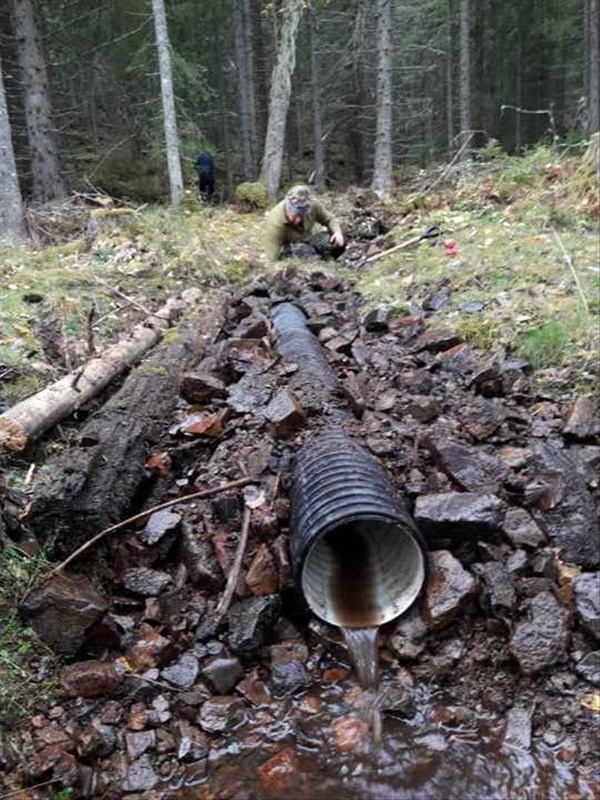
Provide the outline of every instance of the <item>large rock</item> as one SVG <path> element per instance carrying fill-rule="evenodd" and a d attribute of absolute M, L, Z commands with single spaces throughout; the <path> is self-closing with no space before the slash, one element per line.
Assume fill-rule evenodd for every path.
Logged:
<path fill-rule="evenodd" d="M 504 532 L 508 538 L 515 547 L 519 547 L 523 546 L 532 549 L 534 549 L 546 543 L 546 537 L 535 521 L 525 509 L 517 507 L 513 507 L 508 510 L 504 519 L 503 528 Z"/>
<path fill-rule="evenodd" d="M 63 669 L 61 675 L 61 684 L 64 690 L 72 697 L 95 697 L 112 693 L 120 684 L 124 674 L 113 665 L 115 664 L 92 660 L 91 661 L 79 662 L 68 666 Z"/>
<path fill-rule="evenodd" d="M 503 513 L 503 502 L 494 494 L 479 494 L 467 492 L 449 492 L 424 495 L 416 499 L 415 518 L 425 534 L 459 536 L 478 536 L 484 533 L 497 531 L 502 523 Z"/>
<path fill-rule="evenodd" d="M 268 634 L 279 617 L 281 602 L 278 595 L 247 598 L 233 605 L 230 609 L 227 616 L 229 627 L 229 639 L 231 650 L 235 653 L 241 655 L 251 655 L 264 644 Z"/>
<path fill-rule="evenodd" d="M 528 614 L 526 619 L 518 623 L 510 642 L 510 651 L 518 662 L 522 672 L 527 675 L 535 674 L 552 665 L 565 661 L 570 635 L 568 620 L 568 611 L 562 606 L 551 592 L 541 592 L 531 599 L 528 605 Z"/>
<path fill-rule="evenodd" d="M 600 639 L 600 572 L 594 573 L 586 573 L 575 577 L 573 584 L 575 592 L 575 603 L 579 621 L 584 628 L 597 639 Z"/>
<path fill-rule="evenodd" d="M 536 478 L 532 485 L 527 487 L 529 495 L 534 506 L 533 511 L 534 517 L 549 537 L 553 546 L 561 548 L 563 561 L 589 568 L 596 568 L 600 563 L 600 538 L 598 534 L 598 522 L 593 500 L 587 488 L 585 480 L 578 472 L 575 464 L 566 452 L 560 450 L 558 446 L 547 441 L 538 447 L 535 454 Z"/>
<path fill-rule="evenodd" d="M 573 407 L 571 408 L 562 433 L 567 437 L 579 440 L 585 440 L 600 436 L 600 417 L 597 401 L 590 397 L 580 397 L 576 401 Z"/>
<path fill-rule="evenodd" d="M 430 553 L 430 563 L 431 569 L 427 586 L 423 610 L 423 617 L 429 629 L 436 630 L 447 626 L 460 614 L 477 590 L 477 583 L 471 574 L 465 570 L 457 559 L 448 551 L 443 550 Z"/>
<path fill-rule="evenodd" d="M 74 655 L 83 645 L 86 632 L 104 614 L 108 607 L 107 599 L 92 588 L 88 579 L 63 575 L 56 575 L 40 588 L 29 593 L 20 606 L 20 611 L 42 640 L 58 653 L 66 655 Z"/>
<path fill-rule="evenodd" d="M 445 441 L 432 441 L 430 447 L 440 468 L 459 485 L 468 492 L 496 493 L 505 474 L 505 469 L 500 459 L 495 456 L 491 456 L 480 450 L 459 443 L 443 440 Z"/>

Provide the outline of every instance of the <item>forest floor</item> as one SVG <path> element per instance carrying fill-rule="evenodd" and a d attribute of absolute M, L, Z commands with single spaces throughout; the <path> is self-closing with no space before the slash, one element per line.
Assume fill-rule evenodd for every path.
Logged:
<path fill-rule="evenodd" d="M 494 429 L 476 437 L 472 457 L 477 464 L 484 450 L 519 449 L 522 459 L 536 438 L 557 442 L 578 398 L 598 396 L 600 270 L 598 260 L 598 181 L 593 160 L 539 148 L 523 158 L 509 158 L 493 150 L 459 178 L 446 172 L 415 174 L 390 202 L 382 202 L 365 189 L 330 195 L 324 200 L 341 217 L 350 245 L 341 263 L 303 265 L 296 279 L 288 269 L 282 284 L 281 265 L 267 266 L 260 245 L 264 212 L 243 213 L 235 207 L 199 207 L 191 195 L 176 213 L 163 207 L 94 207 L 81 199 L 53 212 L 32 212 L 30 221 L 38 243 L 4 250 L 0 378 L 5 409 L 86 361 L 91 336 L 99 352 L 171 296 L 192 287 L 199 289 L 195 313 L 208 320 L 210 311 L 222 308 L 223 324 L 238 322 L 228 309 L 239 307 L 241 288 L 263 277 L 271 297 L 293 285 L 299 297 L 330 307 L 328 315 L 343 339 L 351 317 L 362 325 L 369 311 L 383 309 L 398 350 L 391 357 L 379 333 L 360 330 L 366 345 L 381 357 L 367 372 L 381 393 L 365 400 L 374 416 L 407 414 L 406 387 L 394 398 L 395 370 L 431 371 L 434 386 L 415 390 L 442 399 L 452 420 L 473 400 L 457 366 L 452 379 L 437 376 L 439 354 L 451 349 L 438 331 L 449 330 L 481 363 L 496 358 L 496 378 L 502 379 L 504 365 L 528 375 L 526 391 L 514 376 L 499 406 L 518 404 L 522 420 L 501 439 Z M 273 676 L 251 664 L 238 691 L 252 708 L 243 711 L 271 743 L 261 756 L 258 786 L 244 794 L 227 761 L 235 738 L 221 741 L 218 715 L 240 716 L 239 696 L 222 712 L 210 691 L 230 696 L 230 677 L 240 668 L 232 643 L 234 621 L 225 640 L 226 651 L 209 634 L 189 650 L 188 631 L 199 622 L 185 579 L 170 562 L 171 580 L 179 595 L 173 611 L 157 603 L 152 593 L 143 603 L 120 589 L 113 597 L 109 650 L 114 654 L 115 625 L 125 625 L 120 635 L 124 670 L 135 670 L 131 652 L 151 648 L 154 621 L 164 653 L 144 662 L 151 693 L 127 694 L 128 734 L 124 728 L 113 743 L 109 727 L 121 724 L 110 701 L 65 700 L 58 675 L 71 658 L 57 658 L 17 609 L 33 588 L 45 578 L 51 554 L 43 542 L 18 526 L 19 515 L 98 402 L 74 415 L 18 456 L 3 458 L 5 529 L 0 543 L 0 776 L 7 772 L 6 790 L 23 797 L 120 796 L 115 786 L 126 785 L 126 794 L 148 797 L 186 797 L 173 788 L 157 793 L 164 771 L 180 761 L 172 781 L 187 786 L 206 780 L 206 756 L 213 771 L 223 766 L 214 797 L 270 796 L 314 789 L 323 764 L 303 786 L 303 756 L 289 743 L 302 739 L 304 755 L 320 745 L 319 727 L 329 728 L 335 751 L 355 783 L 345 784 L 348 797 L 408 790 L 391 768 L 377 790 L 365 775 L 368 762 L 355 761 L 365 735 L 337 711 L 325 720 L 315 711 L 318 699 L 328 713 L 344 703 L 331 684 L 334 673 L 344 685 L 346 703 L 348 662 L 338 644 L 313 625 L 302 636 L 282 623 L 270 639 L 274 666 L 284 656 L 303 673 L 290 702 L 301 733 L 285 724 L 288 700 L 259 713 L 265 684 L 273 690 Z M 428 633 L 389 631 L 383 649 L 406 694 L 390 714 L 422 737 L 421 763 L 428 763 L 428 791 L 436 793 L 454 776 L 447 774 L 436 763 L 446 746 L 430 732 L 433 724 L 466 746 L 470 736 L 485 736 L 473 716 L 466 718 L 465 709 L 483 704 L 488 749 L 494 750 L 494 725 L 505 724 L 504 741 L 529 733 L 547 750 L 536 754 L 537 784 L 594 796 L 590 771 L 581 784 L 566 773 L 573 759 L 586 769 L 593 763 L 591 739 L 599 704 L 597 669 L 575 669 L 593 650 L 564 588 L 581 572 L 565 566 L 554 547 L 515 540 L 457 553 L 456 566 L 474 575 L 485 599 L 440 636 L 435 624 Z M 394 473 L 413 510 L 417 497 L 466 486 L 432 422 L 432 442 L 410 461 L 420 444 L 419 415 L 436 409 L 414 410 L 407 430 L 386 427 L 381 418 L 363 421 L 357 433 Z M 529 608 L 541 596 L 552 607 L 539 610 L 545 620 L 564 628 L 560 610 L 552 606 L 553 587 L 562 604 L 571 605 L 569 626 L 575 626 L 567 655 L 568 632 L 552 645 L 560 651 L 557 663 L 537 653 L 542 676 L 532 678 L 514 640 Z M 500 614 L 488 569 L 481 564 L 500 564 L 522 582 Z M 579 439 L 577 459 L 583 475 L 597 456 L 598 432 L 590 420 Z M 441 238 L 387 255 L 371 264 L 366 259 L 419 234 L 431 225 L 440 226 Z M 193 698 L 186 681 L 200 663 L 226 661 Z M 470 670 L 472 687 L 447 685 L 443 703 L 435 699 L 444 672 Z M 101 789 L 80 789 L 97 759 L 114 772 Z M 421 362 L 410 344 L 429 329 L 437 342 Z M 334 367 L 345 381 L 348 342 L 329 352 Z M 227 480 L 226 454 L 212 450 L 211 474 Z M 403 760 L 393 748 L 402 738 L 398 728 L 376 766 L 385 773 L 385 758 Z M 19 791 L 21 786 L 51 780 L 54 794 Z M 428 485 L 432 454 L 437 451 L 437 486 Z M 577 491 L 597 493 L 597 482 L 587 476 Z M 550 769 L 547 754 L 561 749 L 559 770 Z M 401 448 L 405 461 L 381 442 L 388 436 Z M 533 477 L 522 464 L 513 467 L 529 487 Z M 310 278 L 310 270 L 322 268 L 336 279 Z M 241 732 L 245 755 L 259 747 Z M 19 747 L 36 763 L 31 769 L 13 748 Z M 85 653 L 107 656 L 97 641 Z M 342 784 L 330 786 L 323 796 L 339 796 Z M 132 646 L 131 629 L 143 628 L 140 641 Z M 514 500 L 505 479 L 502 490 L 510 507 Z M 496 785 L 515 778 L 509 766 Z M 276 552 L 272 533 L 264 533 L 269 550 Z M 256 777 L 256 757 L 244 769 Z M 337 304 L 330 289 L 341 280 Z M 414 704 L 429 710 L 419 721 Z M 320 684 L 301 699 L 303 686 Z M 520 661 L 523 675 L 515 679 L 515 664 Z M 221 692 L 214 683 L 223 680 L 229 688 Z M 156 559 L 138 560 L 140 570 Z M 471 756 L 461 751 L 456 757 L 463 763 Z M 455 240 L 455 255 L 443 241 Z M 285 529 L 285 511 L 277 523 Z"/>

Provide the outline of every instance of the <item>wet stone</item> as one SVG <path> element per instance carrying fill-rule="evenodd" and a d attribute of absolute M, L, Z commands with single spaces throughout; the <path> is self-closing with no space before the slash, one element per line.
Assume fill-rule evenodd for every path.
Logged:
<path fill-rule="evenodd" d="M 179 720 L 175 726 L 175 744 L 177 749 L 176 754 L 178 760 L 187 763 L 192 763 L 206 758 L 208 754 L 208 740 L 206 734 L 196 726 L 185 720 Z"/>
<path fill-rule="evenodd" d="M 171 579 L 170 575 L 164 572 L 145 567 L 127 569 L 123 576 L 123 584 L 125 588 L 133 593 L 146 597 L 157 596 L 170 583 Z"/>
<path fill-rule="evenodd" d="M 415 518 L 425 534 L 437 535 L 476 536 L 488 532 L 494 532 L 498 530 L 503 518 L 503 502 L 493 494 L 479 494 L 467 492 L 447 492 L 424 495 L 417 498 L 415 509 Z"/>
<path fill-rule="evenodd" d="M 436 418 L 441 414 L 442 408 L 440 402 L 434 398 L 421 395 L 415 395 L 410 400 L 408 407 L 408 412 L 417 420 L 421 422 L 428 422 Z"/>
<path fill-rule="evenodd" d="M 288 642 L 271 646 L 271 653 L 272 667 L 270 684 L 274 697 L 281 697 L 288 696 L 302 690 L 311 685 L 312 679 L 305 666 L 308 656 L 308 651 L 305 645 L 297 642 Z"/>
<path fill-rule="evenodd" d="M 238 658 L 217 657 L 209 660 L 202 668 L 202 674 L 212 689 L 218 694 L 225 695 L 229 693 L 234 687 L 244 676 L 244 670 Z"/>
<path fill-rule="evenodd" d="M 152 626 L 146 623 L 142 623 L 139 633 L 140 637 L 127 651 L 127 659 L 137 671 L 142 671 L 155 667 L 160 661 L 166 650 L 170 647 L 171 643 L 169 639 L 160 635 Z"/>
<path fill-rule="evenodd" d="M 527 675 L 535 674 L 554 664 L 562 662 L 566 659 L 566 650 L 570 636 L 568 621 L 568 612 L 550 592 L 541 592 L 529 601 L 527 618 L 517 624 L 510 643 L 510 652 L 518 661 L 521 671 Z"/>
<path fill-rule="evenodd" d="M 72 697 L 95 697 L 112 693 L 121 684 L 124 674 L 116 668 L 114 664 L 91 660 L 73 664 L 64 668 L 61 673 L 61 684 L 64 690 Z"/>
<path fill-rule="evenodd" d="M 294 796 L 289 793 L 297 788 L 300 769 L 299 756 L 290 748 L 285 748 L 264 762 L 258 769 L 258 775 L 261 787 L 263 791 L 274 797 L 285 795 L 289 797 Z"/>
<path fill-rule="evenodd" d="M 219 733 L 225 731 L 233 730 L 245 722 L 246 718 L 246 714 L 243 702 L 238 698 L 227 696 L 208 699 L 202 706 L 199 713 L 197 721 L 201 728 L 208 733 Z"/>
<path fill-rule="evenodd" d="M 416 660 L 426 647 L 426 641 L 427 627 L 423 621 L 420 612 L 418 608 L 414 607 L 407 612 L 395 623 L 395 627 L 389 638 L 389 646 L 395 656 L 401 661 L 410 662 Z"/>
<path fill-rule="evenodd" d="M 148 756 L 144 755 L 129 766 L 126 779 L 123 785 L 124 792 L 140 792 L 149 791 L 153 789 L 159 781 L 159 777 L 154 771 Z"/>
<path fill-rule="evenodd" d="M 493 613 L 504 613 L 512 611 L 516 603 L 516 594 L 513 577 L 505 566 L 495 561 L 482 564 L 473 565 L 473 572 L 482 579 L 482 589 L 481 598 L 483 603 L 489 606 Z"/>
<path fill-rule="evenodd" d="M 574 579 L 573 583 L 575 594 L 575 604 L 578 618 L 580 623 L 585 630 L 598 640 L 600 637 L 600 572 L 593 573 L 585 573 L 578 576 Z"/>
<path fill-rule="evenodd" d="M 455 442 L 435 441 L 431 445 L 432 451 L 441 469 L 466 491 L 496 493 L 499 488 L 500 482 L 504 476 L 505 471 L 499 459 L 473 448 Z"/>
<path fill-rule="evenodd" d="M 88 579 L 57 575 L 40 588 L 28 594 L 20 607 L 20 611 L 42 640 L 57 653 L 74 655 L 83 645 L 87 630 L 102 617 L 108 607 L 107 599 L 91 587 Z"/>
<path fill-rule="evenodd" d="M 510 573 L 517 574 L 525 572 L 529 566 L 529 557 L 524 550 L 519 549 L 513 552 L 506 560 L 506 568 Z"/>
<path fill-rule="evenodd" d="M 334 746 L 339 753 L 348 753 L 361 751 L 367 747 L 369 739 L 369 727 L 366 721 L 360 718 L 353 716 L 347 716 L 336 720 L 332 723 L 330 731 L 331 738 Z"/>
<path fill-rule="evenodd" d="M 529 752 L 531 747 L 533 708 L 519 707 L 515 706 L 506 713 L 504 736 L 503 742 L 505 746 L 519 750 Z"/>
<path fill-rule="evenodd" d="M 281 602 L 278 595 L 247 598 L 231 607 L 227 616 L 229 627 L 229 641 L 231 650 L 235 653 L 241 655 L 250 655 L 263 645 L 269 633 L 279 617 Z"/>
<path fill-rule="evenodd" d="M 199 672 L 199 666 L 198 659 L 191 653 L 184 653 L 175 663 L 162 670 L 161 674 L 161 678 L 181 688 L 187 689 L 191 687 L 195 682 Z"/>
<path fill-rule="evenodd" d="M 598 403 L 591 397 L 580 397 L 576 401 L 573 407 L 570 411 L 563 430 L 563 433 L 566 437 L 578 440 L 584 440 L 596 437 L 600 435 L 600 416 L 598 408 Z"/>
<path fill-rule="evenodd" d="M 575 665 L 574 670 L 582 679 L 596 687 L 600 687 L 600 651 L 594 651 L 587 654 Z"/>
<path fill-rule="evenodd" d="M 223 381 L 207 372 L 195 371 L 188 371 L 183 374 L 181 379 L 180 392 L 184 399 L 192 404 L 205 405 L 215 398 L 222 398 L 226 396 L 226 387 Z"/>
<path fill-rule="evenodd" d="M 77 738 L 77 753 L 81 758 L 98 757 L 104 757 L 110 754 L 116 748 L 118 740 L 116 732 L 112 726 L 104 725 L 91 725 L 83 729 Z"/>
<path fill-rule="evenodd" d="M 167 533 L 174 533 L 177 529 L 181 521 L 181 515 L 174 512 L 168 509 L 163 509 L 151 515 L 144 529 L 140 532 L 139 537 L 146 545 L 153 545 L 160 541 Z"/>
<path fill-rule="evenodd" d="M 431 570 L 427 586 L 423 611 L 425 622 L 430 630 L 436 630 L 444 627 L 453 621 L 460 614 L 477 590 L 476 580 L 464 569 L 460 563 L 450 552 L 441 550 L 430 553 Z"/>
<path fill-rule="evenodd" d="M 534 549 L 546 543 L 546 537 L 535 521 L 525 509 L 514 507 L 507 510 L 502 527 L 504 532 L 512 544 L 516 547 L 522 546 L 527 548 Z"/>
<path fill-rule="evenodd" d="M 275 434 L 279 436 L 288 436 L 293 434 L 303 425 L 305 417 L 304 411 L 300 402 L 294 393 L 289 389 L 282 389 L 272 399 L 267 406 L 264 412 L 265 417 L 272 425 Z"/>

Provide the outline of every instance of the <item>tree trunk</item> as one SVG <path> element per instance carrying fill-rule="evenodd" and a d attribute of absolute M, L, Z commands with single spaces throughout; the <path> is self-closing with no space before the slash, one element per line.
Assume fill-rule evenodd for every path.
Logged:
<path fill-rule="evenodd" d="M 296 62 L 296 38 L 302 11 L 303 0 L 283 0 L 282 19 L 277 56 L 272 75 L 267 131 L 260 179 L 266 186 L 269 198 L 272 203 L 276 200 L 279 187 L 285 139 L 286 120 L 291 92 L 291 82 Z"/>
<path fill-rule="evenodd" d="M 314 154 L 314 182 L 319 191 L 325 191 L 325 158 L 322 134 L 322 125 L 319 74 L 317 51 L 317 22 L 315 8 L 309 5 L 308 10 L 308 24 L 311 76 L 311 83 Z"/>
<path fill-rule="evenodd" d="M 232 14 L 236 71 L 238 89 L 240 122 L 239 126 L 242 148 L 242 172 L 244 180 L 251 181 L 255 178 L 252 157 L 249 88 L 245 25 L 243 0 L 232 0 Z"/>
<path fill-rule="evenodd" d="M 366 89 L 364 61 L 363 56 L 363 44 L 365 36 L 366 19 L 370 9 L 367 5 L 367 0 L 358 0 L 350 45 L 353 73 L 353 91 L 351 119 L 347 127 L 348 144 L 353 156 L 355 180 L 358 185 L 362 184 L 365 176 L 365 139 L 361 117 L 361 111 L 369 102 Z"/>
<path fill-rule="evenodd" d="M 446 116 L 447 138 L 447 149 L 448 157 L 451 157 L 454 147 L 454 114 L 453 95 L 454 91 L 453 74 L 453 49 L 452 26 L 452 0 L 447 0 L 446 11 Z"/>
<path fill-rule="evenodd" d="M 390 197 L 392 185 L 392 42 L 391 38 L 392 18 L 392 9 L 391 0 L 377 0 L 376 4 L 377 26 L 377 80 L 376 131 L 374 169 L 372 181 L 372 189 L 381 197 Z"/>
<path fill-rule="evenodd" d="M 63 198 L 68 194 L 68 187 L 61 170 L 56 132 L 53 123 L 46 66 L 36 21 L 34 4 L 33 0 L 12 0 L 15 34 L 24 100 L 24 105 L 33 179 L 33 194 L 35 201 L 46 202 Z"/>
<path fill-rule="evenodd" d="M 183 183 L 180 159 L 179 142 L 177 128 L 169 46 L 169 42 L 164 0 L 152 0 L 156 42 L 158 53 L 164 126 L 168 169 L 170 187 L 171 203 L 175 205 L 179 204 L 183 197 Z"/>
<path fill-rule="evenodd" d="M 470 137 L 471 123 L 471 116 L 470 112 L 471 100 L 470 71 L 470 15 L 469 0 L 460 0 L 460 121 L 461 133 L 463 137 L 461 144 L 465 144 L 465 138 Z M 463 151 L 463 159 L 468 158 L 468 145 Z"/>
<path fill-rule="evenodd" d="M 255 74 L 256 74 L 254 51 L 253 32 L 253 7 L 249 0 L 243 0 L 244 42 L 245 59 L 248 89 L 248 103 L 251 157 L 252 169 L 252 179 L 254 179 L 256 172 L 256 167 L 260 145 L 258 140 Z"/>
<path fill-rule="evenodd" d="M 180 301 L 169 301 L 151 317 L 136 327 L 130 336 L 109 347 L 104 354 L 88 362 L 80 373 L 70 374 L 17 404 L 0 415 L 0 453 L 18 452 L 24 449 L 28 444 L 99 393 L 118 375 L 140 359 L 143 354 L 161 339 L 163 331 L 177 315 L 180 309 Z"/>
<path fill-rule="evenodd" d="M 180 333 L 175 343 L 164 344 L 129 375 L 120 390 L 95 414 L 84 425 L 70 448 L 58 457 L 47 477 L 37 487 L 27 521 L 34 531 L 43 531 L 44 541 L 52 542 L 57 556 L 62 557 L 101 530 L 120 521 L 130 511 L 135 499 L 139 502 L 143 488 L 152 489 L 152 484 L 146 484 L 147 476 L 145 464 L 169 426 L 179 395 L 179 382 L 181 370 L 199 359 L 198 327 L 194 325 Z"/>
<path fill-rule="evenodd" d="M 2 72 L 2 66 L 0 61 L 0 205 L 0 242 L 11 244 L 25 236 L 25 229 L 23 207 L 12 140 L 11 127 L 8 112 Z"/>
<path fill-rule="evenodd" d="M 592 135 L 600 130 L 600 36 L 599 32 L 600 24 L 600 0 L 589 0 L 589 51 L 588 55 L 589 71 L 588 125 L 588 134 Z"/>

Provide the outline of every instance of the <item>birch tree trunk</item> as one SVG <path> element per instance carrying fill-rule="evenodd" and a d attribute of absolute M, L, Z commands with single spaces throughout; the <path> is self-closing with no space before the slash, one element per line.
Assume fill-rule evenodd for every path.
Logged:
<path fill-rule="evenodd" d="M 326 187 L 325 182 L 325 158 L 322 134 L 322 125 L 320 91 L 317 51 L 317 26 L 316 13 L 313 6 L 307 8 L 311 75 L 311 84 L 314 152 L 314 182 L 319 191 L 324 191 Z"/>
<path fill-rule="evenodd" d="M 589 51 L 588 55 L 589 71 L 588 123 L 588 134 L 590 135 L 600 130 L 600 36 L 599 32 L 600 24 L 600 0 L 589 0 Z"/>
<path fill-rule="evenodd" d="M 374 168 L 372 182 L 372 189 L 381 197 L 390 197 L 392 182 L 392 42 L 391 38 L 392 16 L 392 9 L 391 0 L 376 0 L 377 30 L 377 90 L 376 113 L 376 134 Z"/>
<path fill-rule="evenodd" d="M 19 65 L 24 98 L 24 107 L 33 179 L 33 198 L 41 203 L 63 198 L 68 194 L 68 188 L 60 166 L 58 142 L 53 122 L 46 65 L 35 15 L 34 0 L 12 0 L 12 7 Z"/>
<path fill-rule="evenodd" d="M 246 36 L 244 28 L 244 9 L 243 0 L 232 0 L 232 14 L 234 41 L 235 62 L 236 66 L 239 102 L 240 126 L 239 124 L 242 148 L 242 173 L 245 181 L 254 180 L 251 140 L 250 104 L 249 99 L 250 93 L 248 75 L 248 65 L 246 47 Z"/>
<path fill-rule="evenodd" d="M 25 229 L 23 207 L 12 140 L 11 127 L 9 118 L 2 73 L 2 66 L 0 61 L 0 243 L 10 244 L 25 236 Z"/>
<path fill-rule="evenodd" d="M 176 118 L 168 34 L 164 0 L 152 0 L 152 4 L 156 39 L 158 54 L 166 148 L 171 200 L 173 205 L 179 204 L 183 197 L 183 186 Z"/>
<path fill-rule="evenodd" d="M 267 129 L 260 179 L 265 185 L 271 202 L 275 202 L 279 187 L 285 140 L 286 121 L 291 91 L 291 82 L 296 62 L 296 38 L 302 11 L 303 0 L 284 0 L 278 50 L 272 76 Z"/>
<path fill-rule="evenodd" d="M 470 13 L 469 0 L 460 0 L 460 124 L 461 132 L 465 138 L 470 136 L 471 124 L 470 108 L 471 102 L 470 73 Z M 463 160 L 468 157 L 468 145 L 463 151 Z M 461 143 L 463 145 L 465 141 L 464 137 Z"/>

